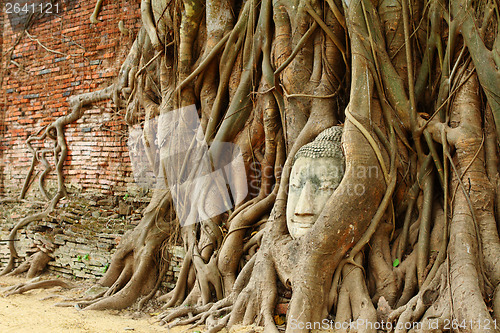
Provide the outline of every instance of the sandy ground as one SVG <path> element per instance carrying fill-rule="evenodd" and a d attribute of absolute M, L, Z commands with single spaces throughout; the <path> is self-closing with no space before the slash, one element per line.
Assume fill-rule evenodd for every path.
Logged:
<path fill-rule="evenodd" d="M 0 333 L 7 333 L 50 333 L 105 332 L 169 332 L 167 328 L 156 323 L 154 314 L 144 314 L 140 315 L 125 311 L 80 311 L 73 307 L 55 307 L 54 305 L 62 301 L 61 296 L 71 297 L 84 289 L 68 290 L 63 290 L 59 287 L 47 290 L 33 290 L 20 295 L 13 295 L 6 297 L 0 296 Z M 12 285 L 28 281 L 24 278 L 14 277 L 0 277 L 0 290 Z M 170 332 L 181 332 L 187 330 L 178 328 Z M 58 296 L 45 300 L 41 299 L 52 295 Z M 195 329 L 186 332 L 197 331 Z"/>

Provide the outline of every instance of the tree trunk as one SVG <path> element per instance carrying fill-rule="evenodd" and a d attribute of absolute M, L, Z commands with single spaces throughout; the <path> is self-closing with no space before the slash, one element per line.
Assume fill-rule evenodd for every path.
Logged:
<path fill-rule="evenodd" d="M 179 229 L 186 254 L 175 289 L 161 298 L 166 309 L 159 319 L 172 324 L 205 324 L 211 332 L 240 323 L 264 325 L 267 331 L 277 332 L 275 304 L 287 303 L 286 332 L 304 332 L 325 327 L 332 317 L 341 326 L 349 321 L 369 323 L 356 331 L 375 332 L 376 322 L 392 323 L 395 332 L 426 332 L 453 329 L 463 332 L 484 332 L 486 326 L 496 333 L 500 299 L 498 156 L 499 110 L 496 92 L 499 81 L 498 1 L 469 2 L 336 0 L 182 1 L 143 0 L 141 6 L 143 25 L 113 87 L 75 99 L 74 113 L 57 121 L 37 141 L 55 136 L 49 131 L 56 129 L 61 148 L 65 149 L 63 127 L 79 117 L 88 103 L 108 98 L 127 110 L 126 118 L 131 126 L 144 120 L 142 139 L 150 170 L 156 177 L 155 192 L 139 226 L 124 237 L 101 284 L 109 288 L 105 294 L 80 304 L 90 309 L 122 308 L 132 305 L 140 295 L 153 296 L 165 271 L 164 253 Z M 287 227 L 287 198 L 296 152 L 334 124 L 343 126 L 342 153 L 345 159 L 345 173 L 306 235 L 293 239 Z M 227 166 L 234 173 L 236 156 L 241 157 L 243 174 L 232 183 L 204 187 L 190 194 L 202 199 L 177 200 L 180 187 Z M 183 149 L 179 142 L 164 146 L 164 141 L 180 135 L 181 129 L 161 119 L 185 121 L 193 104 L 197 108 L 186 149 L 172 161 L 172 150 Z M 24 219 L 11 234 L 36 219 L 38 215 Z M 238 147 L 240 153 L 229 154 L 228 142 Z M 222 203 L 226 188 L 234 196 Z"/>

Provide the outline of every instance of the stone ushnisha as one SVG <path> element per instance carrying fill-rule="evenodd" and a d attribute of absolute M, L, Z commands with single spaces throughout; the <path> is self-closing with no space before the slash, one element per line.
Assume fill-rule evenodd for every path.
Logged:
<path fill-rule="evenodd" d="M 339 158 L 343 159 L 343 154 L 341 144 L 341 139 L 343 131 L 343 126 L 334 126 L 326 129 L 317 136 L 315 140 L 301 147 L 296 154 L 294 158 L 294 162 L 301 157 L 306 157 L 317 158 L 324 157 Z"/>

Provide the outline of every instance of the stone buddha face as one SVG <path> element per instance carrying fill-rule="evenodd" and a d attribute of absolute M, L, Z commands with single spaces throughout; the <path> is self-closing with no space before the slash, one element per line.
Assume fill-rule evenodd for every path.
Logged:
<path fill-rule="evenodd" d="M 290 176 L 288 197 L 286 213 L 288 230 L 292 238 L 296 239 L 307 233 L 316 221 L 327 201 L 340 183 L 344 174 L 344 159 L 340 144 L 340 139 L 342 132 L 342 127 L 334 126 L 321 133 L 316 140 L 311 143 L 304 146 L 297 152 Z M 329 131 L 329 135 L 323 135 L 327 131 Z"/>

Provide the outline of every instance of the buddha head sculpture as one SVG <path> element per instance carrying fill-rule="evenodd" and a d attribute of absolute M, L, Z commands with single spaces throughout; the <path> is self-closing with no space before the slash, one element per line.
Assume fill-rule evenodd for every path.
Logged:
<path fill-rule="evenodd" d="M 290 176 L 288 197 L 286 213 L 287 225 L 290 234 L 295 240 L 308 232 L 315 222 L 329 198 L 340 183 L 343 177 L 345 170 L 345 162 L 341 145 L 342 127 L 338 126 L 333 126 L 325 130 L 318 135 L 315 140 L 299 149 L 296 154 Z"/>

